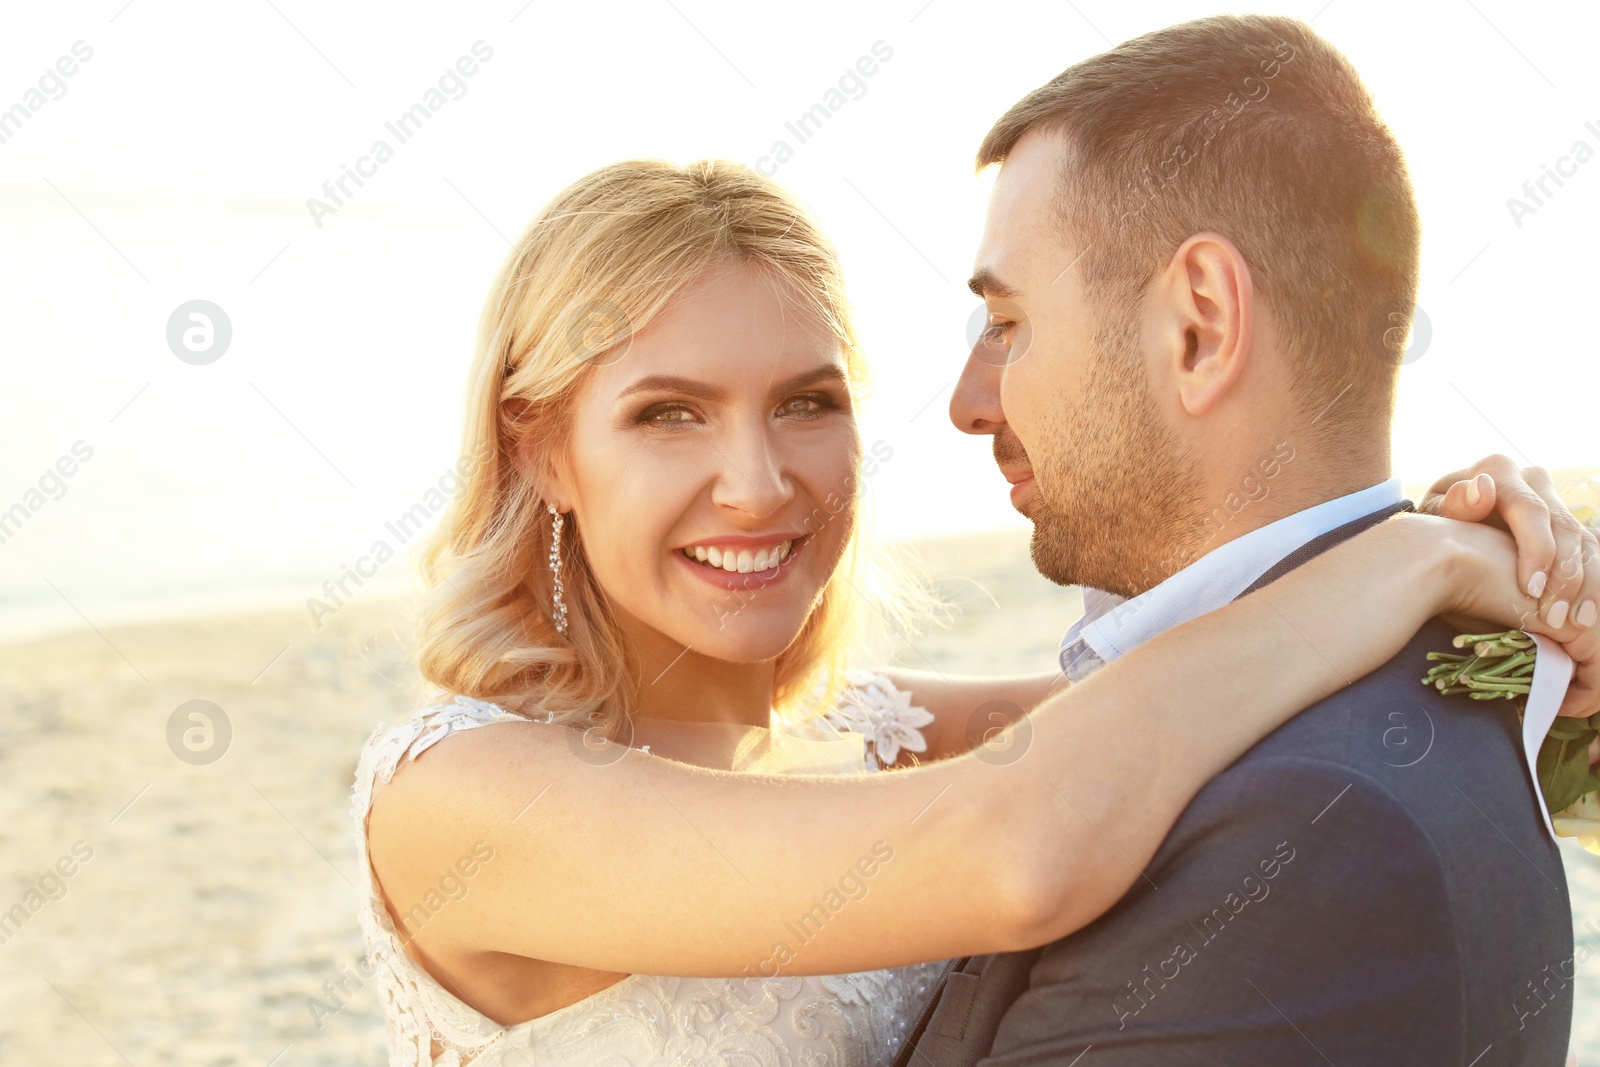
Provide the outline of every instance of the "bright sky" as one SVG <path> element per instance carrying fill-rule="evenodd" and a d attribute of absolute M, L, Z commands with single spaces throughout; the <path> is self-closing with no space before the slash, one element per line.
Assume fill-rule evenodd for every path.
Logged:
<path fill-rule="evenodd" d="M 0 143 L 0 313 L 6 325 L 6 389 L 0 392 L 0 510 L 11 505 L 81 439 L 95 454 L 0 552 L 0 594 L 47 594 L 42 578 L 90 597 L 110 587 L 214 585 L 218 575 L 333 576 L 453 462 L 463 375 L 485 289 L 513 237 L 551 195 L 585 171 L 619 158 L 724 156 L 756 165 L 781 138 L 795 151 L 775 175 L 810 206 L 841 250 L 877 384 L 863 430 L 895 451 L 873 482 L 880 531 L 901 536 L 1018 524 L 983 440 L 957 434 L 944 414 L 976 301 L 964 288 L 981 225 L 985 182 L 972 176 L 971 156 L 988 125 L 1022 94 L 1111 43 L 1218 9 L 1188 3 L 817 2 L 783 12 L 751 3 L 653 0 L 611 6 L 532 3 L 316 5 L 299 0 L 109 2 L 15 8 L 0 39 L 0 107 L 40 105 Z M 1600 464 L 1597 351 L 1587 323 L 1600 238 L 1600 70 L 1591 59 L 1600 13 L 1592 4 L 1308 2 L 1260 7 L 1307 18 L 1353 59 L 1408 154 L 1425 224 L 1421 305 L 1431 335 L 1420 358 L 1405 367 L 1396 431 L 1396 472 L 1415 484 L 1494 451 L 1550 467 Z M 165 339 L 173 309 L 198 298 L 223 307 L 233 328 L 228 352 L 204 367 L 176 360 Z M 824 128 L 802 143 L 784 126 L 824 98 L 864 56 L 876 61 Z M 314 221 L 305 201 L 358 164 L 367 176 L 338 209 Z M 442 83 L 446 102 L 405 144 L 385 127 Z M 1506 204 L 1549 166 L 1567 175 L 1518 220 Z M 395 150 L 383 163 L 361 163 L 380 137 Z"/>

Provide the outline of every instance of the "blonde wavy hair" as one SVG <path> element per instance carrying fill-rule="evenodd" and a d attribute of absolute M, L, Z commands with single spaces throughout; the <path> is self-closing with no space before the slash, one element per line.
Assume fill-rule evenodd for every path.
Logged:
<path fill-rule="evenodd" d="M 483 310 L 467 393 L 462 487 L 420 553 L 414 642 L 420 674 L 432 697 L 463 694 L 564 724 L 603 729 L 613 739 L 636 706 L 637 678 L 606 600 L 586 562 L 581 531 L 569 520 L 562 535 L 563 581 L 569 632 L 561 637 L 551 621 L 550 516 L 531 471 L 540 464 L 514 462 L 514 452 L 549 458 L 570 447 L 570 401 L 591 367 L 624 352 L 630 339 L 707 273 L 733 265 L 758 268 L 771 282 L 785 282 L 840 346 L 853 398 L 861 394 L 868 378 L 847 306 L 837 255 L 804 209 L 777 184 L 736 163 L 710 159 L 681 167 L 652 159 L 603 166 L 564 189 L 525 230 L 500 271 Z M 883 601 L 873 606 L 904 618 L 912 599 L 892 560 L 867 561 L 862 522 L 852 526 L 842 560 L 796 639 L 777 659 L 774 704 L 780 715 L 798 717 L 834 698 L 843 683 L 844 657 L 859 618 L 858 588 L 882 589 Z M 858 456 L 850 512 L 839 511 L 843 522 L 859 511 L 861 480 Z"/>

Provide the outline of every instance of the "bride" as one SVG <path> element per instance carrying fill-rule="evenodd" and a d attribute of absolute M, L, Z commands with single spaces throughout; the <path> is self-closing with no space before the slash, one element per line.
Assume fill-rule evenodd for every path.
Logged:
<path fill-rule="evenodd" d="M 465 451 L 479 458 L 424 559 L 418 644 L 428 703 L 370 738 L 357 769 L 353 807 L 366 895 L 361 917 L 396 1065 L 596 1064 L 887 1065 L 948 958 L 1049 943 L 1095 919 L 1128 888 L 1195 792 L 1288 717 L 1393 657 L 1431 616 L 1447 613 L 1545 632 L 1587 663 L 1595 635 L 1574 623 L 1552 628 L 1517 586 L 1514 540 L 1495 528 L 1428 515 L 1397 515 L 1292 571 L 1271 587 L 1167 632 L 1068 689 L 1056 673 L 979 679 L 845 669 L 841 652 L 860 613 L 895 609 L 867 594 L 855 512 L 866 462 L 852 409 L 864 377 L 834 255 L 803 210 L 774 184 L 734 164 L 628 162 L 596 170 L 561 193 L 523 234 L 488 299 L 470 379 Z M 985 734 L 984 705 L 997 700 L 1029 710 L 1030 743 L 1009 727 Z"/>

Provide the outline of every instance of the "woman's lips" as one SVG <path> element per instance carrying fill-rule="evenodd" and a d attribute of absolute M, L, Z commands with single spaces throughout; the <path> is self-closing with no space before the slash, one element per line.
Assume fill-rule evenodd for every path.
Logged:
<path fill-rule="evenodd" d="M 736 572 L 714 567 L 690 559 L 679 550 L 673 550 L 671 554 L 685 567 L 712 586 L 729 591 L 750 591 L 766 588 L 784 580 L 792 569 L 794 562 L 809 542 L 809 537 L 795 538 L 788 554 L 777 566 L 764 571 Z"/>

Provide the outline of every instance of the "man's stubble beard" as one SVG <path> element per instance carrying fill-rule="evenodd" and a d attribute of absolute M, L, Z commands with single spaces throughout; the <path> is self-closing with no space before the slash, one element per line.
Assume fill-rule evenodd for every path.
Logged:
<path fill-rule="evenodd" d="M 1137 353 L 1137 321 L 1132 309 L 1110 312 L 1095 333 L 1088 387 L 1076 405 L 1065 405 L 1030 458 L 1037 492 L 1030 554 L 1038 571 L 1056 584 L 1088 586 L 1132 598 L 1168 578 L 1204 539 L 1203 484 L 1195 459 L 1161 420 Z"/>

